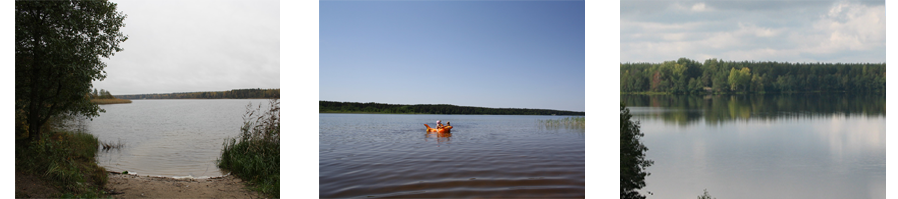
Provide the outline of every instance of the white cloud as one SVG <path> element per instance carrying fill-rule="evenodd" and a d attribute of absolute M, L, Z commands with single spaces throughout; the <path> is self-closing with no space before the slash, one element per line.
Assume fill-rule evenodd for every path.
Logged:
<path fill-rule="evenodd" d="M 687 33 L 683 33 L 681 32 L 679 33 L 672 33 L 662 34 L 662 36 L 665 40 L 674 41 L 681 41 L 685 39 L 688 36 Z"/>
<path fill-rule="evenodd" d="M 671 6 L 672 10 L 685 11 L 698 12 L 702 12 L 713 11 L 713 9 L 706 4 L 702 2 L 693 4 L 691 6 L 689 5 L 685 5 L 681 3 L 677 3 L 671 4 Z"/>
<path fill-rule="evenodd" d="M 673 24 L 669 23 L 647 22 L 637 21 L 628 21 L 621 19 L 621 29 L 640 29 L 636 32 L 655 32 L 662 31 L 685 30 L 692 30 L 702 26 L 709 25 L 707 22 L 695 22 L 677 23 Z"/>
<path fill-rule="evenodd" d="M 820 47 L 827 52 L 831 52 L 845 50 L 868 50 L 884 46 L 885 44 L 885 10 L 884 6 L 869 6 L 845 2 L 841 2 L 832 6 L 828 13 L 813 25 L 817 33 L 826 35 L 825 39 L 816 41 Z"/>
<path fill-rule="evenodd" d="M 757 37 L 769 37 L 776 36 L 783 30 L 779 29 L 776 29 L 761 27 L 754 25 L 745 25 L 741 23 L 738 24 L 740 28 L 737 32 L 741 35 L 753 35 Z"/>
<path fill-rule="evenodd" d="M 848 62 L 880 62 L 885 61 L 884 53 L 885 49 L 885 9 L 883 5 L 866 5 L 848 2 L 843 2 L 825 6 L 817 4 L 790 7 L 787 11 L 780 11 L 778 7 L 758 7 L 752 10 L 716 10 L 705 3 L 672 3 L 667 9 L 637 16 L 621 15 L 621 62 L 643 61 L 658 62 L 684 57 L 702 60 L 713 57 L 725 60 L 764 60 L 798 62 L 831 61 Z M 713 6 L 730 5 L 724 2 L 720 5 L 709 4 Z"/>
<path fill-rule="evenodd" d="M 711 8 L 707 7 L 705 3 L 695 3 L 691 8 L 692 11 L 699 12 L 705 11 L 710 9 Z"/>
<path fill-rule="evenodd" d="M 796 56 L 800 53 L 792 49 L 777 49 L 766 47 L 751 49 L 741 50 L 737 50 L 727 51 L 720 54 L 722 58 L 726 58 L 728 60 L 747 60 L 770 61 L 774 61 L 781 60 L 787 57 L 792 56 Z"/>

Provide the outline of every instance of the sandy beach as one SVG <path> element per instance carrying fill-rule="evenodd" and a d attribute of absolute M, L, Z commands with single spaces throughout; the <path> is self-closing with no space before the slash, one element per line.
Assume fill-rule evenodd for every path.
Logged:
<path fill-rule="evenodd" d="M 262 198 L 263 196 L 254 191 L 246 189 L 242 180 L 232 175 L 220 177 L 201 179 L 184 178 L 180 179 L 164 177 L 156 177 L 114 173 L 110 173 L 106 187 L 111 196 L 115 198 Z"/>

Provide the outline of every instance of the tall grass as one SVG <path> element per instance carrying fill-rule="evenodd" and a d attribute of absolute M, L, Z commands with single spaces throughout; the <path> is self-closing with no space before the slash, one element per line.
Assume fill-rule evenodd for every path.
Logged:
<path fill-rule="evenodd" d="M 229 171 L 242 179 L 247 181 L 251 184 L 251 188 L 276 198 L 279 198 L 279 136 L 280 130 L 279 99 L 271 99 L 269 108 L 263 112 L 261 108 L 261 104 L 255 109 L 252 108 L 252 104 L 246 105 L 247 112 L 243 115 L 244 122 L 239 136 L 235 138 L 229 138 L 224 141 L 221 157 L 217 160 L 218 167 Z"/>
<path fill-rule="evenodd" d="M 567 117 L 565 118 L 557 119 L 539 120 L 539 123 L 544 126 L 548 128 L 564 128 L 581 129 L 585 129 L 585 117 Z"/>
<path fill-rule="evenodd" d="M 47 133 L 43 133 L 41 137 L 32 142 L 25 142 L 23 138 L 17 138 L 15 162 L 17 171 L 38 175 L 64 190 L 64 196 L 83 197 L 98 197 L 102 195 L 102 188 L 107 182 L 107 174 L 105 169 L 97 165 L 94 159 L 99 147 L 99 141 L 94 135 L 80 131 L 76 131 L 53 128 L 48 128 Z"/>

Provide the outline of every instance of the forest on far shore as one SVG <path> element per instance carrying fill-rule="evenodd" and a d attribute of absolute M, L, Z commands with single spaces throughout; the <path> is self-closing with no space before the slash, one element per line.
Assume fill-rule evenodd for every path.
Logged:
<path fill-rule="evenodd" d="M 471 107 L 442 104 L 434 105 L 429 104 L 419 105 L 407 105 L 385 104 L 369 102 L 370 103 L 347 102 L 319 101 L 319 113 L 379 113 L 402 114 L 458 114 L 481 115 L 574 115 L 585 115 L 585 112 L 566 111 L 542 109 L 497 108 Z"/>
<path fill-rule="evenodd" d="M 790 63 L 786 62 L 722 61 L 715 59 L 708 59 L 702 63 L 685 58 L 681 58 L 675 61 L 666 61 L 662 63 L 620 63 L 620 92 L 625 93 L 658 92 L 664 93 L 741 92 L 765 93 L 770 92 L 884 92 L 886 83 L 886 63 Z"/>
<path fill-rule="evenodd" d="M 122 95 L 115 95 L 116 98 L 125 99 L 245 99 L 249 98 L 266 99 L 275 98 L 279 99 L 279 93 L 280 89 L 257 89 L 235 89 L 228 91 L 213 91 L 193 92 L 175 93 L 153 94 Z"/>

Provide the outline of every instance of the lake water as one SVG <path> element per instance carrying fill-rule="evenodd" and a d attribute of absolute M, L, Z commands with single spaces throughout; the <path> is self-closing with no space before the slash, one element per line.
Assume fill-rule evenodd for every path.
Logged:
<path fill-rule="evenodd" d="M 455 115 L 339 114 L 319 114 L 319 197 L 332 198 L 411 197 L 417 198 L 502 197 L 585 197 L 585 137 L 583 128 L 552 128 L 540 125 L 539 120 L 565 118 L 560 116 Z M 424 124 L 434 125 L 436 120 L 449 121 L 453 127 L 451 134 L 426 133 Z"/>
<path fill-rule="evenodd" d="M 103 142 L 119 142 L 125 145 L 119 150 L 99 151 L 97 159 L 99 165 L 111 171 L 127 171 L 141 175 L 176 177 L 190 176 L 198 178 L 219 176 L 224 175 L 214 163 L 220 154 L 225 138 L 239 136 L 247 103 L 252 103 L 254 109 L 261 104 L 263 111 L 269 105 L 268 99 L 225 99 L 203 100 L 134 100 L 129 104 L 121 104 L 99 105 L 107 111 L 92 120 L 83 121 L 84 128 Z"/>
<path fill-rule="evenodd" d="M 706 188 L 712 197 L 732 199 L 747 198 L 886 198 L 886 139 L 885 94 L 795 94 L 791 95 L 725 95 L 703 96 L 665 96 L 621 95 L 621 102 L 627 103 L 635 119 L 639 120 L 644 134 L 642 141 L 649 149 L 646 157 L 655 163 L 646 170 L 652 174 L 647 177 L 642 193 L 652 192 L 651 198 L 696 198 Z"/>

